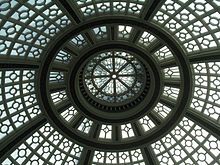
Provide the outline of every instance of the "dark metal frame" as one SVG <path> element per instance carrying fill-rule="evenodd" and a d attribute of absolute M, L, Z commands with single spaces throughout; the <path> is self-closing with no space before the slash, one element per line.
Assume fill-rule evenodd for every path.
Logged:
<path fill-rule="evenodd" d="M 106 20 L 101 18 L 95 19 L 87 22 L 89 23 L 82 22 L 82 20 L 75 11 L 74 8 L 70 7 L 68 0 L 57 0 L 65 9 L 72 17 L 75 22 L 85 29 L 91 26 L 95 26 L 99 24 L 117 23 L 126 24 L 132 24 L 135 22 L 135 26 L 141 26 L 156 34 L 161 38 L 167 43 L 169 43 L 169 45 L 176 55 L 184 54 L 181 49 L 175 41 L 169 35 L 150 24 L 145 24 L 152 16 L 152 15 L 162 4 L 163 0 L 154 0 L 150 1 L 148 9 L 145 15 L 143 15 L 143 20 L 138 21 L 132 18 L 106 16 Z M 32 124 L 22 128 L 18 130 L 18 132 L 12 134 L 10 138 L 6 140 L 4 144 L 0 144 L 0 162 L 14 149 L 25 139 L 46 122 L 48 121 L 48 118 L 44 116 L 39 116 Z M 220 59 L 219 52 L 209 52 L 196 56 L 197 54 L 189 56 L 189 61 L 184 58 L 180 59 L 180 62 L 185 62 L 184 74 L 190 75 L 184 79 L 184 91 L 188 94 L 184 96 L 185 104 L 180 107 L 185 109 L 189 103 L 191 93 L 192 85 L 191 87 L 192 82 L 191 78 L 192 74 L 190 72 L 189 63 L 193 63 L 203 61 L 216 61 L 216 59 Z M 43 71 L 47 70 L 47 66 L 39 63 L 33 64 L 33 61 L 28 62 L 19 62 L 18 64 L 16 59 L 6 63 L 5 61 L 9 59 L 4 59 L 5 62 L 0 62 L 0 68 L 41 68 L 41 75 L 45 74 Z M 185 115 L 192 120 L 206 128 L 211 132 L 219 137 L 220 137 L 219 131 L 219 127 L 213 124 L 194 113 L 186 112 Z M 163 135 L 171 130 L 183 115 L 184 114 L 177 114 L 177 116 L 173 116 L 173 120 L 169 122 L 170 129 L 162 129 L 161 134 L 155 135 L 150 139 L 144 139 L 148 142 L 147 140 L 155 141 Z M 41 102 L 51 102 L 46 98 L 47 94 L 46 87 L 46 84 L 43 83 L 46 82 L 46 77 L 42 78 L 38 81 L 39 89 L 41 89 L 41 93 L 43 97 Z M 150 154 L 151 152 L 150 147 L 148 147 L 149 143 L 146 143 L 147 147 L 140 146 L 144 152 L 143 151 L 144 156 L 150 164 L 156 164 L 154 157 Z M 82 158 L 81 157 L 82 164 L 88 164 L 91 160 L 92 153 L 91 149 L 94 148 L 87 147 L 84 152 Z M 66 35 L 63 39 L 56 44 L 54 44 L 53 51 L 50 52 L 47 60 L 51 61 L 53 57 L 53 53 L 55 54 L 60 47 L 63 41 L 67 41 L 68 37 Z M 104 149 L 108 149 L 121 150 L 124 149 L 119 147 L 115 148 L 114 147 L 108 148 L 108 147 Z M 174 105 L 166 100 L 163 100 L 165 104 L 166 104 L 172 107 Z M 170 62 L 165 65 L 171 66 L 175 66 L 175 61 Z M 75 30 L 74 34 L 78 33 L 82 30 L 79 28 Z M 41 108 L 51 109 L 50 108 L 49 104 Z M 130 147 L 137 147 L 135 143 L 128 146 Z M 66 128 L 60 125 L 60 129 L 66 129 Z M 49 62 L 45 62 L 44 64 L 48 64 L 49 67 Z M 48 51 L 44 54 L 47 55 Z M 183 86 L 181 84 L 181 89 Z"/>
<path fill-rule="evenodd" d="M 96 148 L 115 150 L 118 150 L 132 148 L 146 144 L 150 143 L 150 142 L 154 141 L 162 136 L 168 131 L 175 126 L 175 125 L 183 115 L 188 105 L 191 94 L 191 83 L 192 85 L 191 74 L 189 64 L 182 51 L 180 47 L 178 47 L 175 41 L 171 38 L 165 32 L 158 30 L 155 26 L 148 23 L 144 23 L 140 21 L 131 18 L 115 17 L 107 17 L 104 19 L 100 18 L 95 20 L 90 21 L 86 21 L 81 24 L 74 29 L 68 32 L 55 44 L 53 49 L 48 52 L 50 52 L 45 60 L 41 69 L 41 73 L 40 81 L 41 83 L 40 88 L 42 99 L 43 104 L 47 114 L 54 123 L 59 130 L 64 133 L 73 140 L 76 139 L 80 144 L 85 145 Z M 131 25 L 141 27 L 154 34 L 158 37 L 163 39 L 166 44 L 167 42 L 169 46 L 174 53 L 178 61 L 177 61 L 181 67 L 181 71 L 183 75 L 183 83 L 181 86 L 183 90 L 179 101 L 177 105 L 177 113 L 173 115 L 171 120 L 164 125 L 157 132 L 150 136 L 138 141 L 132 141 L 127 143 L 125 142 L 122 144 L 116 144 L 96 143 L 95 141 L 91 141 L 83 138 L 75 133 L 72 132 L 68 129 L 66 127 L 53 112 L 49 104 L 48 103 L 50 102 L 46 96 L 48 96 L 46 84 L 42 82 L 47 82 L 47 74 L 49 67 L 50 63 L 54 56 L 61 46 L 63 42 L 67 41 L 70 37 L 75 35 L 88 28 L 91 28 L 99 25 L 108 24 L 113 24 L 115 23 L 119 23 L 127 25 Z M 96 52 L 101 49 L 99 47 L 93 50 Z M 116 48 L 109 45 L 107 46 L 111 48 Z M 94 54 L 91 51 L 90 54 Z"/>

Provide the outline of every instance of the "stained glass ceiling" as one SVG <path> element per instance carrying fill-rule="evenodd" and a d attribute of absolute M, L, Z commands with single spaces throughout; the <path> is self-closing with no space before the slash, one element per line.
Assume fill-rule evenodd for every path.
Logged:
<path fill-rule="evenodd" d="M 60 165 L 157 165 L 190 165 L 220 165 L 220 26 L 220 0 L 214 0 L 111 0 L 0 0 L 0 164 L 7 165 L 55 164 Z"/>

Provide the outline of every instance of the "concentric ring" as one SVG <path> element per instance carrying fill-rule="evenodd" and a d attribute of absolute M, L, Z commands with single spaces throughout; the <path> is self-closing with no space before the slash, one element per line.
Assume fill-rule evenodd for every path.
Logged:
<path fill-rule="evenodd" d="M 161 94 L 160 91 L 162 84 L 161 84 L 159 68 L 156 65 L 154 60 L 150 56 L 146 56 L 146 54 L 140 49 L 123 44 L 119 43 L 112 43 L 110 44 L 105 44 L 92 49 L 87 51 L 82 57 L 73 64 L 75 66 L 72 71 L 69 82 L 70 86 L 69 86 L 74 104 L 74 106 L 78 107 L 86 116 L 90 117 L 95 120 L 103 122 L 114 123 L 122 123 L 130 121 L 139 118 L 148 111 L 154 107 Z M 82 64 L 91 54 L 95 54 L 101 51 L 111 50 L 112 48 L 132 52 L 140 56 L 141 60 L 149 63 L 145 63 L 149 71 L 151 79 L 151 84 L 146 84 L 146 86 L 139 98 L 137 98 L 132 102 L 115 108 L 112 108 L 112 112 L 118 112 L 116 113 L 111 113 L 110 108 L 102 107 L 107 111 L 100 111 L 99 109 L 95 108 L 90 104 L 86 104 L 86 100 L 83 100 L 82 97 L 75 97 L 78 96 L 82 96 L 81 91 L 77 90 L 79 85 L 76 80 L 76 84 L 73 84 L 77 78 L 77 73 Z M 142 103 L 135 106 L 131 106 L 136 103 Z M 124 114 L 123 109 L 129 109 Z M 149 85 L 151 87 L 148 92 Z"/>
<path fill-rule="evenodd" d="M 173 39 L 168 37 L 165 32 L 158 31 L 153 25 L 143 23 L 132 19 L 121 19 L 117 17 L 103 20 L 88 22 L 67 33 L 62 39 L 63 40 L 58 41 L 54 48 L 50 52 L 45 61 L 41 70 L 42 74 L 40 81 L 42 82 L 40 88 L 41 89 L 42 101 L 44 104 L 47 114 L 51 121 L 55 123 L 55 124 L 60 130 L 62 132 L 67 135 L 75 141 L 88 146 L 96 148 L 107 149 L 107 150 L 111 149 L 118 150 L 131 148 L 154 141 L 162 136 L 167 130 L 162 129 L 165 128 L 172 128 L 178 120 L 183 115 L 185 108 L 188 104 L 188 99 L 191 93 L 191 84 L 190 71 L 188 63 L 183 54 L 180 48 L 175 45 L 177 45 Z M 46 83 L 47 81 L 47 75 L 50 63 L 52 60 L 54 55 L 60 47 L 58 45 L 71 36 L 78 33 L 82 30 L 87 28 L 88 26 L 93 27 L 98 25 L 107 24 L 109 23 L 120 23 L 129 24 L 141 27 L 153 33 L 159 38 L 164 40 L 172 50 L 174 53 L 177 64 L 181 67 L 180 71 L 183 76 L 182 78 L 181 89 L 178 103 L 175 107 L 176 111 L 171 117 L 171 119 L 166 122 L 158 128 L 156 132 L 147 136 L 142 137 L 135 140 L 126 141 L 109 144 L 95 141 L 79 135 L 70 130 L 67 125 L 62 122 L 57 115 L 53 112 L 49 103 Z M 110 47 L 107 43 L 105 47 Z M 82 110 L 84 114 L 85 112 Z"/>

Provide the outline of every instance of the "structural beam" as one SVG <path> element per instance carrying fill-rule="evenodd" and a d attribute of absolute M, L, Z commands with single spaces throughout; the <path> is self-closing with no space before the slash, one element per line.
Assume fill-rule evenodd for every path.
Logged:
<path fill-rule="evenodd" d="M 80 164 L 85 165 L 91 164 L 90 161 L 91 163 L 92 155 L 92 151 L 90 149 L 84 148 L 81 155 L 80 160 Z"/>
<path fill-rule="evenodd" d="M 155 12 L 159 10 L 158 9 L 162 4 L 164 1 L 162 0 L 153 0 L 153 1 L 149 7 L 148 11 L 147 12 L 144 17 L 144 18 L 147 22 Z"/>
<path fill-rule="evenodd" d="M 86 31 L 85 35 L 87 39 L 90 43 L 91 44 L 93 45 L 95 43 L 95 39 L 87 32 Z"/>
<path fill-rule="evenodd" d="M 83 122 L 84 116 L 83 118 L 82 114 L 77 114 L 71 124 L 72 126 L 72 128 L 77 129 L 82 122 Z"/>
<path fill-rule="evenodd" d="M 164 83 L 165 87 L 166 86 L 177 88 L 180 88 L 181 87 L 181 83 L 180 80 L 170 79 L 166 79 Z"/>
<path fill-rule="evenodd" d="M 95 123 L 94 122 L 91 128 L 90 127 L 89 136 L 90 138 L 94 138 L 97 139 L 99 135 L 99 133 L 101 128 L 99 124 Z"/>
<path fill-rule="evenodd" d="M 144 159 L 145 160 L 148 162 L 145 162 L 146 164 L 155 165 L 157 164 L 155 160 L 154 161 L 154 156 L 152 155 L 153 151 L 151 151 L 149 146 L 148 146 L 143 149 L 142 150 L 143 155 Z"/>
<path fill-rule="evenodd" d="M 72 104 L 71 103 L 68 99 L 67 101 L 65 101 L 58 105 L 57 108 L 58 113 L 60 114 L 66 110 L 66 109 L 70 108 Z"/>
<path fill-rule="evenodd" d="M 151 112 L 148 114 L 148 115 L 151 120 L 158 126 L 161 125 L 162 121 L 161 120 L 158 116 Z"/>
<path fill-rule="evenodd" d="M 72 8 L 68 2 L 68 0 L 58 0 L 59 3 L 64 7 L 74 20 L 78 25 L 81 21 L 74 9 Z"/>
<path fill-rule="evenodd" d="M 56 82 L 57 83 L 51 83 L 49 87 L 49 91 L 52 93 L 53 93 L 66 90 L 66 85 L 64 83 L 60 83 Z"/>
<path fill-rule="evenodd" d="M 137 123 L 136 122 L 132 122 L 134 123 L 131 123 L 133 129 L 136 136 L 140 136 L 138 137 L 142 136 L 141 131 Z"/>
<path fill-rule="evenodd" d="M 155 41 L 151 44 L 150 44 L 148 48 L 150 53 L 152 54 L 153 53 L 158 50 L 162 47 L 164 46 L 164 42 L 163 44 L 160 40 L 157 40 Z"/>
<path fill-rule="evenodd" d="M 0 68 L 11 68 L 9 69 L 15 68 L 30 69 L 35 69 L 39 68 L 39 62 L 27 61 L 22 59 L 20 60 L 4 59 L 6 58 L 2 59 L 0 57 Z"/>
<path fill-rule="evenodd" d="M 63 48 L 66 52 L 70 53 L 73 57 L 76 57 L 80 54 L 76 51 L 78 50 L 73 46 L 74 45 L 69 42 L 66 44 L 65 45 Z"/>
<path fill-rule="evenodd" d="M 206 62 L 209 62 L 220 61 L 220 52 L 219 50 L 215 51 L 217 50 L 215 50 L 211 51 L 201 52 L 190 55 L 189 55 L 188 59 L 189 58 L 190 63 Z"/>
<path fill-rule="evenodd" d="M 141 36 L 142 32 L 141 30 L 136 30 L 134 33 L 132 40 L 132 43 L 136 43 Z"/>
<path fill-rule="evenodd" d="M 177 64 L 175 60 L 176 59 L 169 59 L 171 60 L 166 60 L 161 62 L 160 65 L 162 69 L 166 68 L 173 67 L 177 66 Z"/>
<path fill-rule="evenodd" d="M 55 71 L 54 72 L 58 71 L 59 73 L 59 71 L 64 72 L 68 72 L 69 68 L 68 69 L 68 65 L 57 63 L 59 62 L 54 62 L 52 65 L 52 67 L 51 71 Z"/>
<path fill-rule="evenodd" d="M 176 103 L 172 101 L 169 99 L 167 99 L 169 98 L 164 96 L 160 98 L 160 103 L 161 103 L 172 109 L 173 108 L 175 107 Z"/>
<path fill-rule="evenodd" d="M 188 110 L 186 113 L 186 116 L 190 119 L 194 121 L 194 122 L 199 124 L 200 126 L 201 124 L 203 128 L 208 129 L 210 133 L 212 133 L 218 136 L 219 138 L 220 136 L 220 127 L 219 127 L 215 124 L 208 120 L 206 119 L 208 118 L 206 118 L 201 115 L 199 115 L 196 113 Z"/>

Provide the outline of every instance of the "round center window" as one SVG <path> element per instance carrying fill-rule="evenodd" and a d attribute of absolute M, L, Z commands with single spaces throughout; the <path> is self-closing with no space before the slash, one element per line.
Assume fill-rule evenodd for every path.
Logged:
<path fill-rule="evenodd" d="M 89 93 L 96 98 L 106 102 L 115 103 L 120 103 L 130 99 L 134 98 L 141 92 L 144 85 L 145 79 L 146 79 L 144 71 L 144 67 L 138 59 L 132 55 L 126 52 L 119 52 L 113 51 L 111 52 L 107 52 L 99 54 L 93 57 L 85 66 L 83 75 L 84 79 L 84 83 Z"/>

